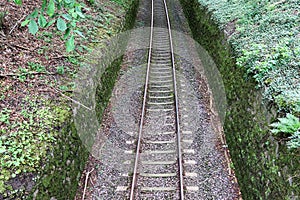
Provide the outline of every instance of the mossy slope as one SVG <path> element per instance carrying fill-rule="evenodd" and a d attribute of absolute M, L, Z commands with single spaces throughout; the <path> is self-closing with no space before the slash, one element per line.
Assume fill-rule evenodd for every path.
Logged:
<path fill-rule="evenodd" d="M 295 199 L 300 196 L 299 181 L 299 174 L 300 170 L 299 155 L 295 152 L 288 151 L 285 145 L 281 142 L 274 139 L 270 133 L 268 125 L 271 119 L 277 117 L 276 112 L 269 112 L 262 104 L 262 98 L 261 91 L 255 89 L 257 84 L 253 79 L 247 78 L 247 72 L 245 68 L 241 68 L 236 65 L 235 54 L 228 42 L 228 38 L 221 30 L 212 16 L 212 12 L 202 5 L 196 0 L 189 1 L 185 0 L 180 0 L 183 6 L 193 32 L 194 39 L 207 49 L 215 61 L 223 78 L 228 102 L 228 109 L 224 127 L 225 132 L 235 170 L 237 175 L 243 198 L 248 199 Z"/>

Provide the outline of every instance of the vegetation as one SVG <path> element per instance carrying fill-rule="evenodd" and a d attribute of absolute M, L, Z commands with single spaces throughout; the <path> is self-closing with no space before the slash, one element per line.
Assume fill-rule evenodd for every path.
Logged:
<path fill-rule="evenodd" d="M 228 11 L 228 7 L 235 6 L 233 1 L 215 1 L 215 4 L 223 3 L 224 7 L 217 9 L 211 9 L 215 5 L 210 5 L 209 11 L 206 2 L 202 1 L 205 6 L 201 5 L 198 0 L 180 0 L 184 7 L 185 13 L 188 17 L 190 26 L 195 40 L 208 50 L 217 65 L 219 70 L 222 75 L 227 97 L 227 112 L 224 127 L 224 131 L 230 152 L 231 158 L 234 164 L 234 170 L 238 180 L 243 199 L 297 199 L 300 194 L 300 189 L 299 185 L 300 181 L 299 148 L 291 150 L 286 147 L 287 142 L 290 134 L 279 133 L 277 134 L 270 132 L 270 122 L 278 113 L 275 106 L 268 110 L 262 103 L 261 89 L 257 89 L 258 82 L 246 74 L 247 68 L 235 65 L 237 57 L 233 51 L 233 39 L 234 35 L 238 34 L 236 27 L 237 20 L 233 20 L 221 25 L 216 19 L 216 15 L 236 15 L 237 19 L 242 8 L 235 11 Z M 280 117 L 283 118 L 287 115 L 281 112 Z M 292 113 L 297 118 L 296 113 Z M 231 44 L 226 41 L 230 40 Z M 248 40 L 252 40 L 249 36 Z"/>
<path fill-rule="evenodd" d="M 279 122 L 277 122 L 270 125 L 274 128 L 270 131 L 276 135 L 282 133 L 286 135 L 287 136 L 289 136 L 290 140 L 287 144 L 289 148 L 296 148 L 300 147 L 300 122 L 299 118 L 298 118 L 291 114 L 287 114 L 285 118 L 278 118 Z"/>
<path fill-rule="evenodd" d="M 61 112 L 58 107 L 51 109 L 47 102 L 39 102 L 39 100 L 27 97 L 19 113 L 14 113 L 23 118 L 24 121 L 18 122 L 12 119 L 12 110 L 5 109 L 0 112 L 0 122 L 7 124 L 8 126 L 1 130 L 0 135 L 0 153 L 1 157 L 0 162 L 1 167 L 0 184 L 0 193 L 3 193 L 7 189 L 13 189 L 11 188 L 6 188 L 4 182 L 15 177 L 19 174 L 34 171 L 35 167 L 39 165 L 41 158 L 46 156 L 46 150 L 55 142 L 57 133 L 53 128 L 58 125 L 57 112 Z M 66 118 L 69 115 L 65 115 Z"/>
<path fill-rule="evenodd" d="M 30 33 L 34 35 L 41 29 L 45 29 L 55 24 L 58 30 L 64 33 L 63 38 L 66 42 L 65 44 L 67 52 L 73 51 L 75 47 L 74 40 L 75 34 L 80 35 L 78 36 L 85 37 L 77 28 L 77 24 L 80 20 L 85 18 L 85 16 L 82 12 L 82 8 L 87 9 L 85 5 L 74 0 L 64 0 L 56 1 L 52 0 L 46 1 L 48 0 L 42 0 L 40 8 L 36 8 L 32 13 L 28 15 L 26 19 L 22 22 L 21 26 L 27 26 Z M 22 0 L 13 0 L 18 5 L 22 5 Z M 93 0 L 89 2 L 94 2 Z"/>
<path fill-rule="evenodd" d="M 125 12 L 125 8 L 129 6 L 130 1 L 120 1 L 122 6 L 116 2 L 112 4 L 110 0 L 98 1 L 86 0 L 38 1 L 34 2 L 29 0 L 18 1 L 0 3 L 0 20 L 2 24 L 0 31 L 0 114 L 0 199 L 8 197 L 16 198 L 28 191 L 24 191 L 28 182 L 24 177 L 40 174 L 32 180 L 36 181 L 49 168 L 47 176 L 51 179 L 54 164 L 59 170 L 59 164 L 66 165 L 53 160 L 51 152 L 62 143 L 62 138 L 68 140 L 69 135 L 61 136 L 60 129 L 66 121 L 70 122 L 70 102 L 74 86 L 73 80 L 80 66 L 82 56 L 91 51 L 92 47 L 114 34 L 120 29 L 115 25 L 124 20 L 113 15 L 114 9 L 118 9 L 118 12 Z M 78 178 L 78 165 L 72 167 L 66 166 L 68 171 L 58 180 L 69 178 L 64 175 L 71 172 L 74 179 Z M 72 154 L 71 150 L 76 147 L 64 146 L 65 150 L 62 155 Z M 45 166 L 48 161 L 54 163 L 52 167 Z M 44 182 L 40 186 L 49 186 Z M 48 188 L 41 192 L 50 192 Z M 70 134 L 70 131 L 65 131 L 64 134 Z M 80 142 L 76 141 L 77 149 Z M 77 139 L 72 136 L 72 142 Z M 67 156 L 61 159 L 69 159 Z M 46 197 L 40 199 L 51 199 Z M 17 184 L 17 188 L 12 186 Z M 66 51 L 62 50 L 65 46 Z"/>
<path fill-rule="evenodd" d="M 3 25 L 3 21 L 5 14 L 4 12 L 0 12 L 0 30 L 1 30 Z"/>
<path fill-rule="evenodd" d="M 247 70 L 248 75 L 253 77 L 257 83 L 257 87 L 262 89 L 265 102 L 271 106 L 275 106 L 280 114 L 291 113 L 296 117 L 300 117 L 300 43 L 300 17 L 299 13 L 300 7 L 298 0 L 292 0 L 288 1 L 284 0 L 280 1 L 274 0 L 237 0 L 223 1 L 207 0 L 199 0 L 200 3 L 205 6 L 212 15 L 213 19 L 225 33 L 237 57 L 237 65 Z M 290 148 L 295 148 L 300 143 L 297 130 L 290 134 L 294 145 L 289 145 Z"/>

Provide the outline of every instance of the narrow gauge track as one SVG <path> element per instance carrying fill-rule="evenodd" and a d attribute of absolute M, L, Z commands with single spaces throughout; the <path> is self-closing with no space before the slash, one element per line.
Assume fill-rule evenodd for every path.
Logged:
<path fill-rule="evenodd" d="M 153 198 L 157 196 L 161 199 L 179 199 L 183 200 L 185 196 L 184 177 L 182 153 L 178 101 L 176 83 L 176 74 L 170 23 L 166 1 L 164 0 L 152 0 L 151 28 L 148 61 L 142 110 L 135 154 L 134 167 L 130 189 L 130 200 L 138 199 Z"/>

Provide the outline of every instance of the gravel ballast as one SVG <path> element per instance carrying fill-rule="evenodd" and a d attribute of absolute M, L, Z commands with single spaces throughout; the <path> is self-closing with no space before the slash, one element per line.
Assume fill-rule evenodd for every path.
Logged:
<path fill-rule="evenodd" d="M 237 181 L 232 170 L 228 168 L 230 160 L 227 155 L 226 146 L 221 138 L 221 129 L 216 128 L 216 124 L 221 124 L 214 115 L 214 107 L 211 103 L 212 99 L 203 73 L 194 66 L 196 62 L 191 62 L 189 58 L 182 57 L 183 53 L 176 56 L 176 67 L 179 102 L 180 126 L 182 133 L 184 169 L 184 185 L 189 189 L 185 194 L 185 199 L 240 199 Z M 97 158 L 91 160 L 96 172 L 90 179 L 89 190 L 93 199 L 128 199 L 134 160 L 137 134 L 138 130 L 142 103 L 144 83 L 146 71 L 147 53 L 146 45 L 144 50 L 131 50 L 133 45 L 129 42 L 128 51 L 125 55 L 124 62 L 119 79 L 113 91 L 112 97 L 104 115 L 99 138 L 103 135 L 107 137 L 105 143 L 96 141 L 94 147 L 93 155 Z M 172 27 L 180 33 L 190 34 L 189 29 L 178 0 L 168 2 Z M 173 120 L 158 120 L 150 114 L 146 115 L 146 121 L 149 126 L 145 128 L 145 139 L 149 138 L 157 140 L 171 140 L 175 137 L 166 136 L 157 138 L 147 135 L 154 130 L 162 130 L 167 132 L 176 131 L 172 128 L 168 128 L 166 124 L 174 122 Z M 139 28 L 148 25 L 150 20 L 151 1 L 141 0 L 135 28 Z M 173 39 L 175 51 L 185 51 L 190 55 L 197 57 L 197 53 L 193 52 L 193 42 L 189 42 L 188 35 L 182 36 L 176 32 Z M 179 199 L 177 192 L 161 192 L 138 191 L 138 199 Z M 176 187 L 178 180 L 170 178 L 157 178 L 143 177 L 142 186 L 157 186 L 162 183 L 167 187 Z M 165 150 L 173 148 L 173 144 L 167 145 L 158 145 L 154 146 L 145 144 L 144 147 L 153 150 Z M 156 167 L 156 171 L 165 172 L 176 168 L 176 165 L 170 165 L 169 168 Z M 166 160 L 177 159 L 171 153 L 161 158 L 155 157 L 155 159 Z M 142 162 L 154 159 L 153 155 L 142 155 Z M 141 165 L 140 171 L 146 172 L 153 171 Z M 131 42 L 136 42 L 133 35 Z M 196 60 L 200 58 L 192 58 Z"/>

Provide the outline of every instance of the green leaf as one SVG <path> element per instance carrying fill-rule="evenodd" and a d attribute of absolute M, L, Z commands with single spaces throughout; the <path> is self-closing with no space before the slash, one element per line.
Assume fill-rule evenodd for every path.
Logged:
<path fill-rule="evenodd" d="M 57 2 L 56 5 L 58 10 L 61 10 L 63 6 L 62 2 L 61 1 L 63 0 L 59 0 L 58 4 Z"/>
<path fill-rule="evenodd" d="M 71 31 L 70 32 L 70 28 L 68 28 L 65 33 L 63 38 L 64 38 L 65 41 L 69 36 Z"/>
<path fill-rule="evenodd" d="M 80 16 L 78 17 L 84 18 L 85 18 L 85 17 L 81 11 L 81 6 L 79 6 L 75 7 L 75 9 L 76 13 Z"/>
<path fill-rule="evenodd" d="M 2 146 L 0 148 L 0 154 L 7 152 L 6 151 L 6 147 Z"/>
<path fill-rule="evenodd" d="M 57 29 L 63 32 L 64 31 L 67 29 L 67 26 L 65 22 L 62 18 L 58 18 L 57 21 Z"/>
<path fill-rule="evenodd" d="M 66 51 L 69 52 L 73 51 L 75 48 L 74 39 L 74 35 L 72 35 L 68 41 L 66 43 Z"/>
<path fill-rule="evenodd" d="M 278 118 L 278 119 L 282 125 L 283 124 L 288 125 L 290 122 L 291 121 L 287 118 Z"/>
<path fill-rule="evenodd" d="M 22 5 L 22 0 L 14 0 L 14 2 L 18 5 Z"/>
<path fill-rule="evenodd" d="M 36 9 L 30 14 L 30 18 L 36 18 L 37 17 L 39 12 L 38 9 Z"/>
<path fill-rule="evenodd" d="M 47 10 L 47 14 L 51 17 L 54 15 L 55 11 L 55 4 L 53 0 L 50 0 L 48 6 Z"/>
<path fill-rule="evenodd" d="M 300 127 L 300 123 L 299 119 L 295 116 L 289 113 L 283 118 L 278 118 L 279 122 L 273 123 L 270 126 L 274 128 L 270 131 L 274 134 L 282 133 L 289 134 L 294 134 Z"/>
<path fill-rule="evenodd" d="M 69 14 L 63 14 L 62 17 L 67 20 L 69 21 L 73 19 L 72 18 Z"/>
<path fill-rule="evenodd" d="M 75 12 L 80 16 L 78 17 L 85 18 L 84 14 L 80 11 Z"/>
<path fill-rule="evenodd" d="M 35 20 L 30 20 L 29 27 L 28 25 L 29 31 L 30 33 L 34 35 L 38 32 L 38 26 Z"/>
<path fill-rule="evenodd" d="M 74 30 L 74 32 L 78 34 L 80 36 L 84 38 L 85 38 L 85 37 L 82 32 L 78 31 L 79 30 Z"/>
<path fill-rule="evenodd" d="M 43 12 L 44 11 L 46 7 L 47 4 L 47 0 L 43 0 L 42 7 Z"/>
<path fill-rule="evenodd" d="M 56 22 L 56 19 L 52 19 L 54 20 L 49 21 L 46 26 L 47 29 L 49 27 Z"/>
<path fill-rule="evenodd" d="M 70 25 L 75 28 L 76 26 L 76 21 L 74 20 L 70 22 Z"/>
<path fill-rule="evenodd" d="M 26 20 L 25 20 L 21 23 L 21 27 L 23 27 L 27 25 L 28 23 L 29 25 L 30 20 L 28 19 Z"/>
<path fill-rule="evenodd" d="M 69 9 L 68 13 L 75 19 L 77 19 L 78 15 L 75 11 L 75 9 L 73 8 L 71 9 Z"/>
<path fill-rule="evenodd" d="M 44 16 L 42 15 L 44 14 L 41 14 L 38 19 L 38 23 L 40 27 L 44 28 L 47 24 L 47 22 Z"/>

